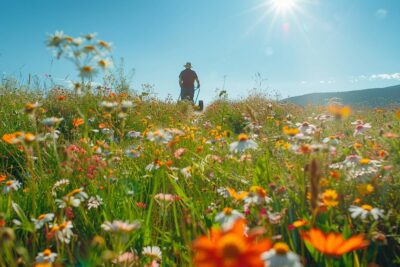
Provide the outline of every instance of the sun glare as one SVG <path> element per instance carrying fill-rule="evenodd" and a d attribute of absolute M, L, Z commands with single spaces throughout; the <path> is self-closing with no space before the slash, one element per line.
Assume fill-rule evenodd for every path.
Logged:
<path fill-rule="evenodd" d="M 296 9 L 296 0 L 271 0 L 270 3 L 271 6 L 276 12 L 281 13 L 286 13 L 292 11 L 295 7 Z"/>

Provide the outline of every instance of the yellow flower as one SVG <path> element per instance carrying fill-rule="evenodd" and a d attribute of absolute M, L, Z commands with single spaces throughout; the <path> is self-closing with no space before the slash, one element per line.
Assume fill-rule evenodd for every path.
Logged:
<path fill-rule="evenodd" d="M 362 195 L 366 195 L 371 194 L 374 190 L 374 186 L 370 184 L 361 184 L 357 186 L 357 188 L 358 192 Z"/>
<path fill-rule="evenodd" d="M 298 134 L 299 132 L 300 134 L 300 130 L 297 128 L 289 128 L 288 126 L 284 126 L 283 129 L 283 133 L 290 136 L 294 136 Z"/>
<path fill-rule="evenodd" d="M 322 196 L 323 204 L 329 207 L 334 207 L 338 205 L 338 201 L 337 198 L 338 196 L 336 191 L 331 189 L 326 189 L 328 190 L 325 190 Z"/>

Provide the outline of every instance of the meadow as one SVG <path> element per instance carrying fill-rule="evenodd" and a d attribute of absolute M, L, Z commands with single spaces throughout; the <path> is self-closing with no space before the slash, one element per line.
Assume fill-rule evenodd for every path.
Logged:
<path fill-rule="evenodd" d="M 201 112 L 188 103 L 157 99 L 147 92 L 131 91 L 122 77 L 106 75 L 105 85 L 93 85 L 90 79 L 111 67 L 110 44 L 89 35 L 77 39 L 57 32 L 48 38 L 48 45 L 59 58 L 65 57 L 78 67 L 80 81 L 72 83 L 72 89 L 56 86 L 45 92 L 3 81 L 0 87 L 0 213 L 0 266 L 227 266 L 231 267 L 264 266 L 398 266 L 400 262 L 399 202 L 400 178 L 400 110 L 396 107 L 377 109 L 359 109 L 332 103 L 328 106 L 314 106 L 302 107 L 273 101 L 261 93 L 255 93 L 242 100 L 230 100 L 224 90 Z"/>

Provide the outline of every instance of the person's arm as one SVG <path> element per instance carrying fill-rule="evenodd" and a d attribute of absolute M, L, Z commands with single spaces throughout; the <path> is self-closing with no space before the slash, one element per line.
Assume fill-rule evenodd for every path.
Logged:
<path fill-rule="evenodd" d="M 182 72 L 179 76 L 179 84 L 182 89 L 183 80 L 182 77 Z"/>
<path fill-rule="evenodd" d="M 200 82 L 198 78 L 199 77 L 196 77 L 197 87 L 198 88 L 200 88 Z"/>
<path fill-rule="evenodd" d="M 200 88 L 200 81 L 199 80 L 196 72 L 194 72 L 195 76 L 195 80 L 197 84 L 197 88 Z"/>

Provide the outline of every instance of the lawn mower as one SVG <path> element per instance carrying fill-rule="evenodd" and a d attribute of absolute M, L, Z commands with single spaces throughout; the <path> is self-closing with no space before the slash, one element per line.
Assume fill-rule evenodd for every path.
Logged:
<path fill-rule="evenodd" d="M 204 106 L 204 102 L 203 100 L 199 100 L 199 101 L 198 100 L 199 95 L 200 91 L 200 87 L 194 89 L 194 93 L 196 96 L 194 100 L 192 100 L 192 103 L 195 109 L 195 110 L 199 111 L 203 111 Z M 183 100 L 182 97 L 181 92 L 178 99 L 178 102 Z M 197 100 L 198 102 L 198 106 L 197 104 L 196 106 Z M 196 92 L 197 90 L 197 94 Z"/>

